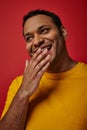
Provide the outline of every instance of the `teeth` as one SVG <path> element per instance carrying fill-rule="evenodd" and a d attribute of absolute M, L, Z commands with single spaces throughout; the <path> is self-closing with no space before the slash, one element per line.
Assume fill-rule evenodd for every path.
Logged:
<path fill-rule="evenodd" d="M 42 49 L 43 51 L 46 47 L 47 50 L 50 50 L 52 46 L 53 45 L 48 45 L 50 46 L 44 47 Z"/>

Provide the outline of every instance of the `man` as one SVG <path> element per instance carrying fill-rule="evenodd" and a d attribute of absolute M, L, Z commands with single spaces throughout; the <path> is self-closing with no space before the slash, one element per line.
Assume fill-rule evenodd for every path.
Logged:
<path fill-rule="evenodd" d="M 30 62 L 26 61 L 26 66 L 24 71 L 24 75 L 16 78 L 12 83 L 9 89 L 4 111 L 3 111 L 0 123 L 0 129 L 3 130 L 87 130 L 87 65 L 83 63 L 77 62 L 70 58 L 67 51 L 65 43 L 67 36 L 67 32 L 60 19 L 57 15 L 51 12 L 43 10 L 35 10 L 30 12 L 24 17 L 23 24 L 23 35 L 26 42 L 26 49 L 31 57 Z"/>

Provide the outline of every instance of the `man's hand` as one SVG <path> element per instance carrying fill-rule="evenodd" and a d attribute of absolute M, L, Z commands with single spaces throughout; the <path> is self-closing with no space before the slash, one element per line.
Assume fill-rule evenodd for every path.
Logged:
<path fill-rule="evenodd" d="M 22 86 L 21 86 L 26 94 L 29 96 L 30 96 L 34 93 L 38 86 L 41 78 L 45 71 L 46 71 L 50 64 L 50 60 L 51 56 L 47 54 L 48 50 L 46 49 L 42 50 L 40 47 L 35 54 L 34 54 L 32 58 L 29 62 L 28 64 L 27 62 L 27 66 L 26 66 L 23 79 Z"/>

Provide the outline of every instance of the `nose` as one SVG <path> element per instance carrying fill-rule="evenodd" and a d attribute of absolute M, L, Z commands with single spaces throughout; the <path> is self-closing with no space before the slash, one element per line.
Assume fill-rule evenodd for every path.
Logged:
<path fill-rule="evenodd" d="M 38 47 L 42 45 L 44 41 L 44 38 L 42 37 L 38 34 L 36 34 L 34 38 L 34 42 L 33 43 L 34 47 Z"/>

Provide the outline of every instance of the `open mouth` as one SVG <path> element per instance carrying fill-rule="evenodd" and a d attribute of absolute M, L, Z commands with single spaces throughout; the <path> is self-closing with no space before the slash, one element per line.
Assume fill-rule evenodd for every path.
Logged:
<path fill-rule="evenodd" d="M 49 45 L 41 47 L 41 49 L 47 49 L 49 51 L 52 47 L 52 45 Z"/>
<path fill-rule="evenodd" d="M 47 49 L 49 51 L 52 47 L 52 45 L 46 45 L 39 48 L 43 49 L 41 50 Z M 34 52 L 35 54 L 38 49 L 37 49 L 35 50 L 31 53 L 31 56 L 33 56 Z"/>

